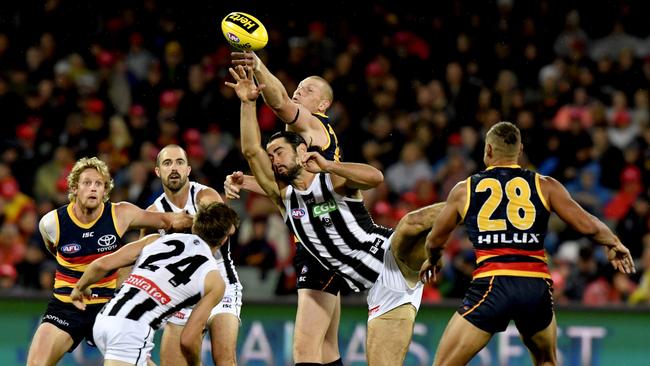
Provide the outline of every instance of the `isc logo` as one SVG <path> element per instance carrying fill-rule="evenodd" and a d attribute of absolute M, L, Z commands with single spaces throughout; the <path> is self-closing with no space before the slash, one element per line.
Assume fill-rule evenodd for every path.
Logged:
<path fill-rule="evenodd" d="M 233 13 L 226 18 L 226 21 L 233 23 L 238 25 L 244 29 L 249 33 L 253 33 L 258 27 L 259 29 L 259 24 L 249 18 L 238 13 Z"/>
<path fill-rule="evenodd" d="M 90 238 L 94 236 L 94 232 L 85 232 L 82 234 L 82 238 Z"/>

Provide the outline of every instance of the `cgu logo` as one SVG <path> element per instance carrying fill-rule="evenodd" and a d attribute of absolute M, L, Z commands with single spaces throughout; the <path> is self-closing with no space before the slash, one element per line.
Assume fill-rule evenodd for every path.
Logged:
<path fill-rule="evenodd" d="M 245 30 L 250 34 L 259 28 L 259 24 L 247 17 L 239 13 L 233 13 L 226 18 L 226 21 L 235 24 L 239 26 Z"/>
<path fill-rule="evenodd" d="M 321 216 L 328 213 L 336 210 L 337 209 L 337 205 L 336 204 L 332 199 L 328 201 L 320 204 L 313 207 L 312 210 L 312 216 L 315 217 Z"/>
<path fill-rule="evenodd" d="M 79 252 L 81 249 L 81 245 L 76 243 L 69 243 L 71 244 L 67 244 L 61 247 L 61 252 L 65 254 L 73 254 Z"/>

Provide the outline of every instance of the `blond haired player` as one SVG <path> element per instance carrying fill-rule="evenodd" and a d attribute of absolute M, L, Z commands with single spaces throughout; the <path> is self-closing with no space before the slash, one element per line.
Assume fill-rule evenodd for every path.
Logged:
<path fill-rule="evenodd" d="M 53 295 L 49 302 L 41 323 L 33 337 L 29 350 L 27 362 L 28 366 L 55 365 L 66 352 L 72 352 L 83 339 L 92 340 L 92 327 L 97 313 L 112 296 L 116 287 L 117 273 L 113 270 L 90 288 L 92 295 L 86 311 L 82 312 L 72 305 L 70 295 L 73 288 L 90 262 L 99 257 L 115 252 L 123 245 L 122 236 L 127 230 L 144 228 L 172 230 L 184 230 L 192 225 L 192 217 L 182 213 L 161 213 L 145 211 L 130 203 L 124 202 L 113 203 L 108 200 L 113 184 L 107 165 L 96 157 L 79 159 L 68 176 L 69 199 L 70 203 L 46 214 L 39 223 L 39 229 L 47 249 L 56 257 L 57 265 Z"/>

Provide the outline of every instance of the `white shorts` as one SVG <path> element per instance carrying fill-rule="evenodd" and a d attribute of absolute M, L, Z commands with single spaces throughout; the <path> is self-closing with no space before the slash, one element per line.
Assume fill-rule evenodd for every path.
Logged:
<path fill-rule="evenodd" d="M 238 283 L 227 285 L 225 291 L 222 301 L 213 308 L 209 316 L 208 321 L 214 316 L 220 314 L 231 314 L 241 321 L 240 315 L 242 304 L 242 286 Z M 184 308 L 171 316 L 167 321 L 168 323 L 176 325 L 185 326 L 192 312 L 192 308 Z"/>
<path fill-rule="evenodd" d="M 422 283 L 418 281 L 415 287 L 410 287 L 404 277 L 397 264 L 389 245 L 385 251 L 384 258 L 384 266 L 375 283 L 370 289 L 367 297 L 368 307 L 368 321 L 369 321 L 403 304 L 412 304 L 415 308 L 417 313 L 420 306 L 424 287 Z"/>
<path fill-rule="evenodd" d="M 113 316 L 107 316 L 101 313 L 97 315 L 93 329 L 93 336 L 96 345 L 103 355 L 105 360 L 116 360 L 140 366 L 145 366 L 152 350 L 154 346 L 153 340 L 155 331 L 147 324 L 125 318 Z"/>

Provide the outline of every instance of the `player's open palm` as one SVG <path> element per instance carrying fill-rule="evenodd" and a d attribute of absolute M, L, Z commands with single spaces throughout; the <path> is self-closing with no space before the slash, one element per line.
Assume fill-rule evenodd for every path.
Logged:
<path fill-rule="evenodd" d="M 253 79 L 253 73 L 250 67 L 237 66 L 235 69 L 229 67 L 229 72 L 237 83 L 225 82 L 225 85 L 234 89 L 240 100 L 244 102 L 252 102 L 256 100 L 265 86 L 264 84 L 256 85 Z"/>
<path fill-rule="evenodd" d="M 258 71 L 260 61 L 255 53 L 251 51 L 245 51 L 241 52 L 231 52 L 232 62 L 234 65 L 249 66 L 254 70 Z"/>

